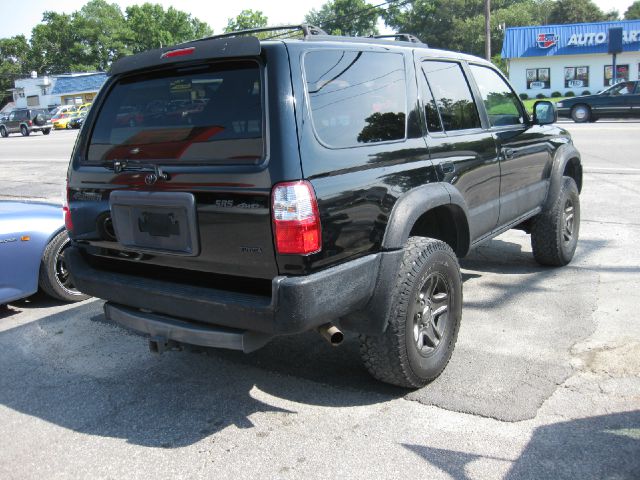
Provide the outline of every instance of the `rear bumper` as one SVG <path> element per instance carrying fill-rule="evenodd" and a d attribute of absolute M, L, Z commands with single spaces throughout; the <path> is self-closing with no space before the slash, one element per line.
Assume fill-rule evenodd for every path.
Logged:
<path fill-rule="evenodd" d="M 375 290 L 379 267 L 384 253 L 372 254 L 308 276 L 290 277 L 279 276 L 273 279 L 271 297 L 174 283 L 170 281 L 146 278 L 96 269 L 88 263 L 79 247 L 71 245 L 65 253 L 65 259 L 75 285 L 82 292 L 108 301 L 115 306 L 124 306 L 128 320 L 123 320 L 125 315 L 111 315 L 114 320 L 136 330 L 152 335 L 158 332 L 158 323 L 176 321 L 195 328 L 216 326 L 266 334 L 271 336 L 296 333 L 312 329 L 364 308 L 369 302 Z M 201 345 L 211 345 L 202 339 L 198 342 L 197 332 L 190 332 L 189 340 L 170 337 L 165 338 Z M 133 312 L 135 319 L 129 318 Z"/>

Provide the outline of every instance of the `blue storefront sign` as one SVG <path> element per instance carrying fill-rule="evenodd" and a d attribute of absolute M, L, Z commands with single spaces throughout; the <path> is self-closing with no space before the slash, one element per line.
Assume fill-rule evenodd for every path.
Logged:
<path fill-rule="evenodd" d="M 555 25 L 524 27 L 512 27 L 506 29 L 501 56 L 505 58 L 538 57 L 561 55 L 571 55 L 601 53 L 607 54 L 608 49 L 608 32 L 610 28 L 623 27 L 623 52 L 638 51 L 640 47 L 640 19 L 630 21 L 619 21 L 561 25 Z"/>

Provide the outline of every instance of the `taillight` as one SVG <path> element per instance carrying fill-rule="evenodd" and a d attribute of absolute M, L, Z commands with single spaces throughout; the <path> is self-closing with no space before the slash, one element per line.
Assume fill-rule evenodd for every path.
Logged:
<path fill-rule="evenodd" d="M 177 49 L 166 52 L 161 55 L 161 59 L 177 57 L 183 56 L 187 56 L 193 54 L 195 50 L 195 47 L 186 47 L 188 48 Z"/>
<path fill-rule="evenodd" d="M 321 251 L 321 226 L 317 202 L 311 184 L 305 181 L 279 183 L 273 188 L 272 197 L 272 211 L 276 249 L 279 254 L 292 254 L 305 255 Z"/>
<path fill-rule="evenodd" d="M 33 124 L 31 120 L 28 120 L 28 125 L 30 126 L 34 125 Z"/>
<path fill-rule="evenodd" d="M 64 192 L 63 211 L 63 217 L 65 226 L 68 231 L 73 231 L 73 224 L 70 210 L 68 202 L 69 190 L 68 183 Z"/>

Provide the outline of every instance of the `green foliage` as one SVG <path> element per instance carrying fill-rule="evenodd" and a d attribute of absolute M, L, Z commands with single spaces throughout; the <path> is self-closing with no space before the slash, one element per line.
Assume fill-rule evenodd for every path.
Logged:
<path fill-rule="evenodd" d="M 240 14 L 233 19 L 233 18 L 228 19 L 227 25 L 225 28 L 225 33 L 229 33 L 234 31 L 265 27 L 268 25 L 268 18 L 261 11 L 248 9 L 246 10 L 242 10 Z"/>
<path fill-rule="evenodd" d="M 357 36 L 366 36 L 378 33 L 376 25 L 380 16 L 380 11 L 368 3 L 364 0 L 331 0 L 326 3 L 317 11 L 313 8 L 305 17 L 305 22 L 319 27 L 323 29 L 328 33 L 334 35 Z"/>
<path fill-rule="evenodd" d="M 391 4 L 384 15 L 385 23 L 398 31 L 412 33 L 433 47 L 465 52 L 480 56 L 484 54 L 484 19 L 483 0 L 416 0 L 409 4 L 398 6 Z M 493 0 L 491 4 L 491 50 L 496 55 L 501 51 L 504 32 L 499 26 L 504 25 L 508 27 L 544 24 L 554 1 L 550 0 Z M 495 62 L 495 56 L 491 58 L 504 72 L 505 67 Z"/>
<path fill-rule="evenodd" d="M 625 20 L 629 20 L 640 19 L 640 0 L 636 0 L 633 4 L 631 4 L 624 14 L 624 18 Z"/>
<path fill-rule="evenodd" d="M 585 90 L 580 94 L 584 96 L 585 95 L 591 95 L 591 92 L 589 90 Z"/>
<path fill-rule="evenodd" d="M 538 99 L 544 99 L 546 98 L 544 94 L 540 93 L 538 94 L 537 94 L 535 98 Z"/>
<path fill-rule="evenodd" d="M 90 0 L 80 10 L 68 15 L 49 11 L 44 13 L 42 22 L 34 27 L 29 43 L 22 37 L 20 62 L 8 59 L 0 53 L 0 74 L 7 69 L 19 70 L 23 77 L 29 70 L 35 70 L 41 74 L 48 73 L 54 74 L 78 71 L 106 71 L 114 61 L 125 55 L 206 36 L 211 35 L 212 31 L 206 23 L 202 22 L 188 14 L 170 7 L 166 12 L 162 6 L 149 3 L 128 7 L 125 15 L 117 4 L 101 0 Z M 18 38 L 12 39 L 0 39 L 0 45 L 9 45 L 5 42 Z"/>
<path fill-rule="evenodd" d="M 562 96 L 561 92 L 557 91 L 555 91 L 551 93 L 551 97 L 553 98 L 557 98 Z"/>
<path fill-rule="evenodd" d="M 175 44 L 198 38 L 209 36 L 213 33 L 207 24 L 183 12 L 170 7 L 165 11 L 160 4 L 143 3 L 145 4 L 126 7 L 126 22 L 130 32 L 130 43 L 133 53 Z"/>
<path fill-rule="evenodd" d="M 568 91 L 565 93 L 565 97 L 574 97 L 575 95 L 576 94 L 572 91 Z"/>
<path fill-rule="evenodd" d="M 595 22 L 609 20 L 616 20 L 619 16 L 618 12 L 613 10 L 605 14 L 592 0 L 557 0 L 552 9 L 549 16 L 549 23 L 554 24 L 567 24 L 574 23 Z"/>
<path fill-rule="evenodd" d="M 519 96 L 521 100 L 527 100 L 529 98 L 528 94 L 524 93 L 520 93 Z"/>
<path fill-rule="evenodd" d="M 20 35 L 15 37 L 0 39 L 0 107 L 12 98 L 7 90 L 13 87 L 13 80 L 21 76 L 22 73 L 28 71 L 27 58 L 29 48 L 27 40 L 24 36 Z"/>

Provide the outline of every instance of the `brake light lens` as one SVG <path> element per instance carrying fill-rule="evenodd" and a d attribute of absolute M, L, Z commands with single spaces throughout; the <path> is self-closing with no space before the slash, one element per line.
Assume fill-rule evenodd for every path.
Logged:
<path fill-rule="evenodd" d="M 71 213 L 68 202 L 69 190 L 68 184 L 67 184 L 64 192 L 63 211 L 63 217 L 65 226 L 68 231 L 73 231 L 73 224 L 72 220 Z"/>
<path fill-rule="evenodd" d="M 184 56 L 190 55 L 194 53 L 195 49 L 195 47 L 189 47 L 185 48 L 179 49 L 169 51 L 162 54 L 161 57 L 162 59 L 169 58 Z"/>
<path fill-rule="evenodd" d="M 272 210 L 276 247 L 278 254 L 288 254 L 307 255 L 321 250 L 321 225 L 317 202 L 311 183 L 304 181 L 280 183 L 273 188 L 272 197 Z"/>

